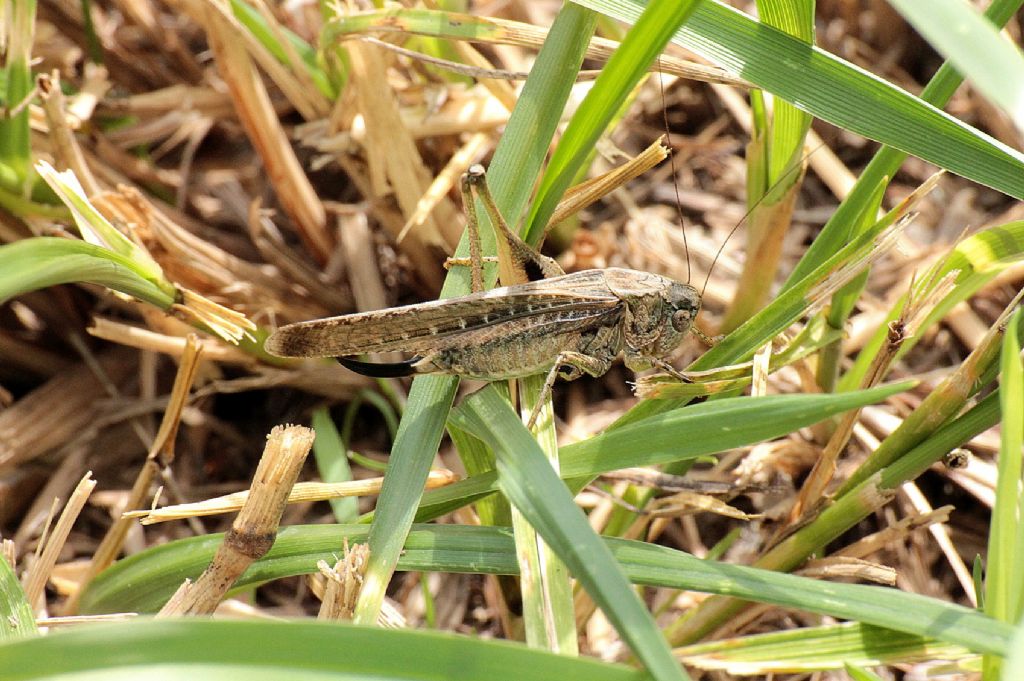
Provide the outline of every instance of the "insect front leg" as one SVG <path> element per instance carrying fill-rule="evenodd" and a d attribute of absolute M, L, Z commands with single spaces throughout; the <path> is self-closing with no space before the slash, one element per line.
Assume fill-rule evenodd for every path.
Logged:
<path fill-rule="evenodd" d="M 611 366 L 613 357 L 594 356 L 572 351 L 563 351 L 558 356 L 547 376 L 527 423 L 527 428 L 532 430 L 541 408 L 547 401 L 551 393 L 555 381 L 560 377 L 568 381 L 574 380 L 585 374 L 596 377 L 601 376 L 607 372 Z"/>
<path fill-rule="evenodd" d="M 693 380 L 664 360 L 659 358 L 645 357 L 639 354 L 627 352 L 624 358 L 624 363 L 630 371 L 637 373 L 652 368 L 658 369 L 667 373 L 680 381 L 692 384 Z"/>

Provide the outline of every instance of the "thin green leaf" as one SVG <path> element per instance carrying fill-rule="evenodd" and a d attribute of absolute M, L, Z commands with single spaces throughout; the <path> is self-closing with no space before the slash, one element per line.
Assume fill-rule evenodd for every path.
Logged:
<path fill-rule="evenodd" d="M 847 62 L 759 22 L 716 0 L 705 0 L 673 41 L 815 116 L 843 128 L 925 159 L 957 174 L 1018 198 L 1024 198 L 1024 155 L 900 89 Z M 644 5 L 638 0 L 581 0 L 580 4 L 630 23 L 636 21 Z"/>
<path fill-rule="evenodd" d="M 941 659 L 957 659 L 971 654 L 959 645 L 938 642 L 933 638 L 899 632 L 875 626 L 852 622 L 731 638 L 677 648 L 674 653 L 687 664 L 707 670 L 722 670 L 735 675 L 801 673 L 842 668 L 847 664 L 866 666 L 884 665 Z"/>
<path fill-rule="evenodd" d="M 627 578 L 607 547 L 593 530 L 535 441 L 508 403 L 492 390 L 482 390 L 467 398 L 464 414 L 474 434 L 488 444 L 496 455 L 501 489 L 509 500 L 566 565 L 616 628 L 620 636 L 656 679 L 686 679 L 686 674 L 674 659 L 665 640 L 649 612 L 633 590 Z"/>
<path fill-rule="evenodd" d="M 326 407 L 319 407 L 312 413 L 312 426 L 316 434 L 313 449 L 318 471 L 323 482 L 343 482 L 352 480 L 352 473 L 349 465 L 345 446 Z M 335 518 L 339 523 L 352 522 L 358 517 L 358 500 L 354 497 L 329 500 Z"/>
<path fill-rule="evenodd" d="M 591 479 L 603 472 L 633 466 L 647 466 L 689 460 L 785 435 L 844 411 L 880 401 L 912 386 L 910 382 L 876 387 L 866 391 L 831 394 L 774 395 L 759 397 L 736 397 L 693 405 L 653 415 L 560 449 L 561 477 Z M 425 493 L 417 520 L 423 522 L 466 505 L 497 490 L 497 476 L 492 471 Z M 470 426 L 464 414 L 465 407 L 461 405 L 452 412 L 452 422 L 461 428 Z"/>
<path fill-rule="evenodd" d="M 932 637 L 980 652 L 1007 653 L 1014 628 L 969 608 L 892 588 L 830 582 L 697 558 L 685 552 L 636 541 L 604 539 L 614 557 L 635 584 L 724 595 L 861 622 L 916 635 Z M 152 548 L 116 562 L 88 587 L 81 601 L 82 612 L 154 612 L 171 596 L 183 579 L 196 577 L 208 564 L 224 536 L 219 534 L 182 539 Z M 517 574 L 518 567 L 510 528 L 448 525 L 419 525 L 410 534 L 398 565 L 401 570 L 454 572 L 477 574 Z M 368 529 L 365 525 L 311 525 L 283 528 L 269 554 L 252 565 L 235 585 L 239 591 L 272 579 L 314 573 L 318 559 L 331 560 L 345 539 L 352 543 L 365 542 Z"/>
<path fill-rule="evenodd" d="M 489 681 L 506 678 L 512 669 L 517 680 L 539 681 L 557 678 L 584 678 L 599 681 L 639 681 L 647 677 L 638 670 L 588 659 L 560 656 L 511 643 L 470 638 L 431 631 L 361 627 L 337 623 L 248 621 L 211 621 L 191 620 L 129 622 L 97 626 L 83 626 L 70 631 L 0 645 L 5 681 L 29 681 L 59 678 L 98 678 L 123 681 L 151 678 L 203 680 L 245 679 L 249 681 L 357 679 L 444 681 Z"/>
<path fill-rule="evenodd" d="M 926 40 L 954 66 L 990 101 L 998 106 L 1012 118 L 1019 129 L 1024 129 L 1024 57 L 1014 44 L 969 4 L 961 0 L 932 0 L 926 4 L 909 0 L 890 0 L 891 4 L 924 36 Z"/>
<path fill-rule="evenodd" d="M 0 556 L 0 641 L 11 640 L 34 635 L 38 633 L 32 608 L 26 599 L 25 593 L 12 567 L 3 556 Z"/>
<path fill-rule="evenodd" d="M 24 106 L 26 98 L 33 94 L 35 86 L 31 71 L 31 67 L 36 14 L 36 0 L 22 0 L 18 2 L 5 3 L 6 19 L 0 23 L 4 47 L 0 99 L 4 112 L 0 119 L 0 161 L 7 172 L 0 173 L 0 179 L 8 190 L 20 195 L 23 188 L 22 184 L 28 176 L 31 166 L 30 121 L 30 107 Z M 8 113 L 19 106 L 18 114 L 12 116 Z"/>
<path fill-rule="evenodd" d="M 1000 404 L 1002 420 L 1000 453 L 997 468 L 996 493 L 988 544 L 988 556 L 985 580 L 985 613 L 1000 621 L 1014 623 L 1020 619 L 1023 587 L 1019 576 L 1024 550 L 1022 539 L 1024 520 L 1020 515 L 1022 503 L 1021 481 L 1024 438 L 1024 370 L 1021 365 L 1020 348 L 1018 334 L 1021 312 L 1019 308 L 1009 320 L 1003 340 L 1000 361 Z M 985 678 L 996 678 L 1000 668 L 1001 660 L 988 656 L 985 660 Z"/>

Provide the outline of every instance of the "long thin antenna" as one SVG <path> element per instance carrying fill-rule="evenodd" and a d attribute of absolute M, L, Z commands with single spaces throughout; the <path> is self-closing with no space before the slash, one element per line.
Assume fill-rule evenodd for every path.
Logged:
<path fill-rule="evenodd" d="M 764 201 L 774 188 L 781 184 L 791 173 L 802 170 L 807 159 L 826 144 L 823 142 L 802 157 L 799 162 L 795 164 L 776 180 L 769 190 L 763 193 L 753 205 L 751 205 L 742 217 L 730 231 L 726 238 L 720 246 L 708 270 L 701 292 L 702 299 L 704 294 L 714 267 L 728 242 L 735 233 L 744 223 L 750 216 L 755 209 Z"/>
<path fill-rule="evenodd" d="M 687 278 L 686 282 L 689 286 L 691 279 L 691 265 L 683 214 L 674 157 L 675 151 L 671 141 L 671 135 L 667 113 L 666 97 L 660 58 L 658 58 L 658 76 L 661 98 L 664 127 L 666 135 L 666 143 L 670 150 L 669 160 L 676 201 L 676 207 L 680 229 L 682 233 L 687 266 Z"/>

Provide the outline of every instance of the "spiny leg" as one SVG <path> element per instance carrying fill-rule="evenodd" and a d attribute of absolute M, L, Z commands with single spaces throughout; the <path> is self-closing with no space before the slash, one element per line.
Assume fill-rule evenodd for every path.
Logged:
<path fill-rule="evenodd" d="M 573 351 L 563 351 L 558 356 L 554 364 L 548 374 L 527 422 L 527 428 L 532 430 L 542 407 L 551 395 L 554 383 L 561 374 L 566 380 L 574 380 L 585 374 L 596 377 L 605 374 L 611 366 L 611 359 L 596 357 Z M 568 373 L 562 370 L 567 366 L 571 369 Z"/>
<path fill-rule="evenodd" d="M 471 291 L 478 294 L 484 290 L 483 277 L 483 260 L 478 219 L 476 211 L 476 206 L 472 191 L 473 182 L 470 173 L 466 172 L 461 179 L 461 191 L 467 222 L 471 270 Z"/>
<path fill-rule="evenodd" d="M 472 257 L 453 257 L 447 257 L 443 265 L 446 270 L 455 267 L 473 267 L 473 261 Z M 497 263 L 499 259 L 495 256 L 483 256 L 481 260 L 484 263 Z"/>
<path fill-rule="evenodd" d="M 487 184 L 484 168 L 478 164 L 471 167 L 463 177 L 463 187 L 474 187 L 495 231 L 497 248 L 499 255 L 499 270 L 503 286 L 511 285 L 564 275 L 564 271 L 554 260 L 542 255 L 513 231 L 500 213 Z"/>

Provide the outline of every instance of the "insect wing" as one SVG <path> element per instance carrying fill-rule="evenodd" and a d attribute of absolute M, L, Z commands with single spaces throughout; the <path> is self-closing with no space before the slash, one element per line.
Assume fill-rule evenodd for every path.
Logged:
<path fill-rule="evenodd" d="M 563 317 L 590 318 L 617 311 L 620 303 L 590 271 L 544 281 L 496 289 L 480 294 L 402 307 L 297 323 L 282 327 L 268 338 L 265 347 L 269 353 L 280 356 L 303 357 L 334 357 L 393 350 L 423 352 L 440 341 L 506 322 L 534 318 L 540 321 Z"/>

